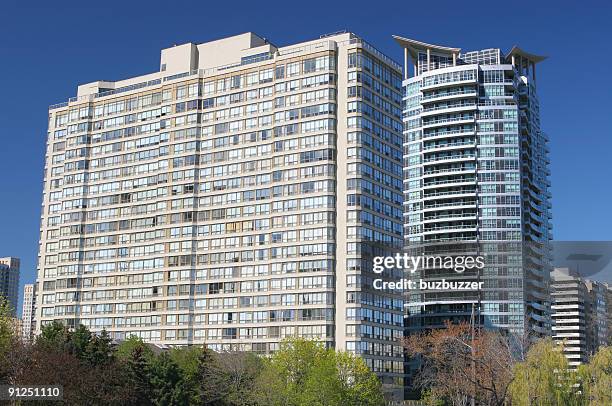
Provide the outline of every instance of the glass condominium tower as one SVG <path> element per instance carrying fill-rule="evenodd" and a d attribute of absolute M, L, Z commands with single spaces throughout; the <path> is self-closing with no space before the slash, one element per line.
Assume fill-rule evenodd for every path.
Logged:
<path fill-rule="evenodd" d="M 337 33 L 295 45 L 277 47 L 252 32 L 201 44 L 188 43 L 162 50 L 159 72 L 120 81 L 99 81 L 79 86 L 76 98 L 50 107 L 37 290 L 37 329 L 57 319 L 72 328 L 82 323 L 96 333 L 105 328 L 115 340 L 135 335 L 147 341 L 170 345 L 204 344 L 216 350 L 240 350 L 268 353 L 275 351 L 284 338 L 297 336 L 322 340 L 329 346 L 361 355 L 387 386 L 402 385 L 403 357 L 396 340 L 403 335 L 403 297 L 370 289 L 370 261 L 364 260 L 362 245 L 371 241 L 400 245 L 403 240 L 402 197 L 402 169 L 401 66 L 352 33 Z"/>
<path fill-rule="evenodd" d="M 445 321 L 469 321 L 472 317 L 481 325 L 502 328 L 518 334 L 548 335 L 550 331 L 549 273 L 551 269 L 551 211 L 547 136 L 541 131 L 538 98 L 536 92 L 536 65 L 545 58 L 515 47 L 505 55 L 499 48 L 468 52 L 396 36 L 396 40 L 404 50 L 404 148 L 405 240 L 408 248 L 418 246 L 425 252 L 452 251 L 461 246 L 471 246 L 472 253 L 485 257 L 485 267 L 480 271 L 456 275 L 431 272 L 420 276 L 433 279 L 441 277 L 483 281 L 482 289 L 463 292 L 420 291 L 410 293 L 407 306 L 408 332 L 442 326 Z"/>

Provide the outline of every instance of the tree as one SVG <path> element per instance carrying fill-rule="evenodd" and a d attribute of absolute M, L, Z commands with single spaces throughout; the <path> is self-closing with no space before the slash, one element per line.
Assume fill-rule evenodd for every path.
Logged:
<path fill-rule="evenodd" d="M 12 317 L 12 309 L 7 299 L 0 295 L 0 354 L 4 354 L 10 347 L 14 337 L 14 327 Z"/>
<path fill-rule="evenodd" d="M 368 369 L 363 360 L 347 353 L 336 352 L 332 349 L 327 349 L 319 342 L 298 338 L 284 341 L 279 351 L 275 352 L 270 359 L 265 361 L 264 369 L 257 379 L 257 399 L 260 404 L 273 405 L 319 405 L 323 406 L 348 405 L 380 405 L 384 403 L 380 382 L 376 376 Z"/>
<path fill-rule="evenodd" d="M 260 403 L 274 405 L 300 405 L 309 403 L 318 404 L 319 397 L 326 397 L 330 384 L 326 371 L 329 376 L 329 370 L 325 371 L 324 365 L 328 354 L 322 344 L 317 342 L 303 339 L 292 339 L 282 342 L 280 348 L 266 363 L 265 372 L 262 376 L 262 380 L 258 386 Z M 333 391 L 327 399 L 329 405 L 335 404 L 338 391 Z M 321 384 L 316 393 L 311 393 L 315 382 L 320 382 Z"/>
<path fill-rule="evenodd" d="M 69 351 L 79 358 L 84 357 L 90 343 L 92 336 L 91 332 L 84 325 L 80 325 L 74 332 L 68 332 L 65 337 L 67 341 L 66 345 Z"/>
<path fill-rule="evenodd" d="M 198 403 L 203 405 L 212 406 L 225 404 L 225 399 L 229 392 L 229 376 L 218 361 L 217 354 L 213 351 L 207 348 L 203 348 L 198 359 L 198 367 L 197 378 L 198 382 L 197 391 Z"/>
<path fill-rule="evenodd" d="M 41 344 L 17 346 L 13 352 L 17 355 L 11 361 L 11 384 L 21 386 L 44 385 L 63 385 L 64 404 L 73 405 L 86 405 L 130 404 L 130 387 L 126 385 L 122 370 L 112 365 L 93 367 L 79 359 L 76 355 L 64 348 L 58 349 Z"/>
<path fill-rule="evenodd" d="M 577 405 L 581 404 L 577 389 L 579 385 L 576 373 L 569 368 L 568 362 L 562 351 L 561 346 L 555 345 L 551 339 L 544 339 L 537 342 L 530 348 L 525 361 L 517 364 L 514 371 L 514 379 L 510 385 L 509 391 L 513 405 L 523 406 L 538 405 L 544 406 L 553 405 Z"/>
<path fill-rule="evenodd" d="M 149 374 L 149 365 L 153 360 L 155 356 L 150 348 L 144 343 L 142 339 L 136 336 L 131 336 L 115 348 L 115 358 L 118 364 L 122 366 L 126 376 L 126 380 L 125 384 L 132 388 L 130 403 L 137 406 L 149 405 L 151 402 L 149 396 L 152 390 Z"/>
<path fill-rule="evenodd" d="M 100 334 L 91 336 L 90 340 L 83 355 L 83 359 L 91 365 L 96 366 L 106 365 L 112 362 L 114 355 L 111 346 L 111 338 L 105 329 L 103 329 Z"/>
<path fill-rule="evenodd" d="M 382 393 L 382 386 L 380 380 L 372 372 L 368 367 L 363 359 L 347 352 L 337 352 L 335 355 L 335 361 L 342 387 L 343 399 L 344 404 L 357 405 L 376 405 L 385 403 Z"/>
<path fill-rule="evenodd" d="M 159 406 L 174 405 L 172 406 L 189 405 L 190 397 L 183 378 L 180 368 L 171 358 L 167 352 L 163 352 L 152 360 L 149 370 L 150 383 L 152 387 L 151 398 L 153 404 Z"/>
<path fill-rule="evenodd" d="M 225 376 L 228 386 L 228 390 L 225 397 L 225 403 L 236 406 L 244 406 L 257 404 L 254 395 L 255 384 L 263 366 L 263 360 L 253 353 L 241 352 L 225 352 L 216 354 L 215 355 L 216 360 L 226 375 Z"/>
<path fill-rule="evenodd" d="M 42 346 L 48 349 L 55 349 L 59 350 L 64 348 L 64 345 L 68 340 L 69 333 L 67 327 L 57 321 L 53 321 L 53 322 L 42 327 L 41 334 L 37 337 L 36 342 L 37 346 Z"/>
<path fill-rule="evenodd" d="M 491 405 L 504 405 L 507 400 L 508 387 L 513 378 L 513 366 L 520 358 L 523 341 L 521 337 L 506 335 L 499 331 L 481 329 L 473 330 L 468 323 L 453 324 L 448 322 L 443 329 L 438 329 L 410 336 L 404 340 L 403 344 L 410 356 L 420 357 L 421 367 L 415 378 L 415 385 L 423 391 L 428 391 L 429 400 L 433 403 L 442 400 L 454 405 L 467 405 L 473 397 L 479 403 Z"/>
<path fill-rule="evenodd" d="M 127 361 L 131 359 L 135 350 L 138 349 L 141 356 L 146 360 L 153 357 L 154 355 L 151 349 L 146 345 L 142 339 L 136 336 L 132 335 L 130 337 L 119 344 L 114 350 L 114 354 L 116 358 L 123 361 Z"/>
<path fill-rule="evenodd" d="M 11 371 L 11 365 L 10 361 L 15 354 L 15 347 L 20 345 L 20 341 L 15 334 L 12 313 L 12 309 L 7 299 L 0 295 L 0 383 L 7 383 L 10 378 Z"/>
<path fill-rule="evenodd" d="M 578 375 L 580 380 L 585 402 L 593 406 L 601 406 L 612 405 L 612 347 L 606 346 L 600 348 L 596 354 L 592 356 L 588 364 L 580 365 L 578 369 Z"/>

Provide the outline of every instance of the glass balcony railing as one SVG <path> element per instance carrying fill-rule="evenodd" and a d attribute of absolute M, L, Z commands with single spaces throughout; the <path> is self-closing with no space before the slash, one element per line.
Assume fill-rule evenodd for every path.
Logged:
<path fill-rule="evenodd" d="M 448 92 L 433 93 L 429 94 L 425 94 L 422 96 L 422 100 L 427 100 L 441 98 L 454 96 L 461 95 L 473 95 L 473 96 L 477 95 L 477 93 L 475 89 L 471 89 L 469 90 L 464 90 Z"/>
<path fill-rule="evenodd" d="M 424 149 L 424 151 L 439 149 L 453 147 L 466 146 L 470 146 L 475 147 L 476 145 L 475 141 L 471 141 L 467 142 L 454 142 L 442 144 L 438 144 L 426 146 Z"/>
<path fill-rule="evenodd" d="M 435 162 L 457 159 L 467 159 L 476 158 L 476 154 L 455 154 L 457 155 L 452 155 L 437 157 L 426 158 L 422 160 L 424 163 Z"/>

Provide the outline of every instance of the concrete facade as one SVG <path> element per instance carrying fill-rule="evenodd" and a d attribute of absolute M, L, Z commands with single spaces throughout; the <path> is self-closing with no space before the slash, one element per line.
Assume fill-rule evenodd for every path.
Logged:
<path fill-rule="evenodd" d="M 584 279 L 576 272 L 567 268 L 556 268 L 551 274 L 551 296 L 552 300 L 553 338 L 556 342 L 564 345 L 563 350 L 571 366 L 575 367 L 588 361 L 590 357 L 602 346 L 607 345 L 609 330 L 607 309 L 609 305 L 606 284 Z"/>
<path fill-rule="evenodd" d="M 22 338 L 26 343 L 32 340 L 35 329 L 35 319 L 36 297 L 36 284 L 25 284 L 23 291 L 22 314 L 21 320 L 22 324 Z"/>
<path fill-rule="evenodd" d="M 185 44 L 162 50 L 159 72 L 116 82 L 99 81 L 79 86 L 76 98 L 50 107 L 37 294 L 37 329 L 56 319 L 72 327 L 82 323 L 94 331 L 105 329 L 118 341 L 135 334 L 147 341 L 165 345 L 205 344 L 216 350 L 244 350 L 270 354 L 285 337 L 298 336 L 321 339 L 329 346 L 359 353 L 389 388 L 403 385 L 403 355 L 397 341 L 403 334 L 403 302 L 401 296 L 371 290 L 370 263 L 362 257 L 362 244 L 372 241 L 396 246 L 402 243 L 401 66 L 350 32 L 279 48 L 252 32 L 202 44 Z"/>

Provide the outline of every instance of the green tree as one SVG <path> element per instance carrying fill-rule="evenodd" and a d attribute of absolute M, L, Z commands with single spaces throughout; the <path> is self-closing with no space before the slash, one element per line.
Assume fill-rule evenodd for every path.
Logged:
<path fill-rule="evenodd" d="M 226 404 L 225 399 L 229 392 L 229 376 L 218 361 L 217 354 L 213 351 L 207 348 L 203 348 L 198 358 L 198 367 L 197 378 L 198 382 L 197 389 L 198 404 L 210 406 L 218 406 Z"/>
<path fill-rule="evenodd" d="M 14 333 L 14 327 L 12 315 L 12 309 L 7 299 L 0 295 L 0 383 L 6 383 L 10 379 L 12 359 L 15 354 L 14 346 L 20 344 L 17 339 Z"/>
<path fill-rule="evenodd" d="M 612 405 L 612 347 L 606 346 L 600 348 L 596 354 L 592 356 L 588 364 L 581 365 L 578 369 L 578 373 L 582 387 L 586 403 L 593 406 L 607 406 Z"/>
<path fill-rule="evenodd" d="M 167 352 L 163 352 L 158 356 L 153 359 L 149 368 L 149 377 L 152 389 L 151 394 L 151 400 L 154 405 L 163 406 L 174 405 L 172 406 L 189 405 L 189 392 L 186 386 L 179 366 L 175 363 Z"/>
<path fill-rule="evenodd" d="M 368 367 L 363 359 L 347 352 L 335 352 L 336 364 L 342 387 L 343 399 L 344 404 L 370 406 L 384 404 L 384 399 L 382 393 L 382 386 L 380 381 L 377 377 Z"/>
<path fill-rule="evenodd" d="M 258 378 L 257 389 L 257 398 L 260 404 L 305 406 L 310 405 L 332 406 L 351 405 L 379 405 L 384 404 L 380 381 L 367 367 L 363 360 L 348 353 L 336 352 L 332 349 L 326 349 L 322 343 L 298 338 L 283 342 L 279 351 L 275 352 L 271 358 L 265 362 L 264 369 Z"/>
<path fill-rule="evenodd" d="M 132 397 L 130 403 L 137 406 L 150 404 L 150 394 L 152 390 L 149 373 L 149 363 L 152 363 L 155 357 L 152 350 L 138 337 L 134 336 L 130 336 L 127 340 L 123 341 L 115 350 L 115 358 L 123 367 L 126 377 L 125 385 L 130 386 Z"/>
<path fill-rule="evenodd" d="M 107 331 L 104 328 L 99 335 L 92 335 L 83 355 L 83 358 L 89 365 L 96 366 L 106 365 L 112 362 L 114 355 L 111 346 L 112 341 Z"/>
<path fill-rule="evenodd" d="M 69 333 L 67 328 L 63 324 L 56 321 L 51 322 L 53 323 L 43 326 L 41 330 L 41 334 L 37 337 L 36 341 L 36 345 L 44 347 L 48 349 L 52 349 L 63 350 L 65 344 L 68 340 Z"/>
<path fill-rule="evenodd" d="M 198 372 L 200 357 L 204 351 L 202 347 L 198 346 L 189 346 L 185 347 L 175 347 L 170 350 L 169 354 L 171 358 L 181 369 L 184 374 L 188 377 L 195 377 Z"/>
<path fill-rule="evenodd" d="M 79 325 L 79 327 L 72 332 L 70 332 L 65 336 L 67 339 L 66 348 L 76 356 L 81 359 L 85 356 L 89 346 L 92 339 L 92 335 L 90 331 L 84 325 Z"/>
<path fill-rule="evenodd" d="M 529 350 L 525 361 L 517 364 L 514 371 L 514 379 L 510 385 L 509 392 L 513 405 L 524 406 L 536 405 L 540 406 L 561 405 L 568 406 L 581 404 L 577 389 L 579 382 L 575 372 L 570 369 L 567 360 L 562 351 L 562 347 L 554 344 L 550 338 L 535 343 Z"/>
<path fill-rule="evenodd" d="M 142 339 L 136 336 L 132 335 L 129 338 L 121 342 L 114 350 L 114 354 L 116 358 L 123 361 L 127 361 L 131 359 L 135 350 L 138 349 L 140 354 L 146 361 L 154 356 L 152 350 L 146 345 Z"/>
<path fill-rule="evenodd" d="M 10 347 L 14 337 L 14 328 L 12 314 L 12 309 L 7 299 L 0 295 L 0 355 L 8 351 Z"/>

